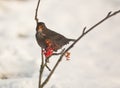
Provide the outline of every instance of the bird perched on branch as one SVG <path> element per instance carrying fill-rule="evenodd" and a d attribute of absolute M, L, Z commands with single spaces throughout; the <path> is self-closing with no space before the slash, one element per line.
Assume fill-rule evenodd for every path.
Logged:
<path fill-rule="evenodd" d="M 63 46 L 67 44 L 71 41 L 76 41 L 73 39 L 69 39 L 62 35 L 58 33 L 47 28 L 45 24 L 43 22 L 39 22 L 37 25 L 36 30 L 36 37 L 37 43 L 38 43 L 40 47 L 44 49 L 44 51 L 43 51 L 46 57 L 48 57 L 52 55 L 54 51 L 57 52 L 57 50 L 61 49 L 62 47 Z"/>

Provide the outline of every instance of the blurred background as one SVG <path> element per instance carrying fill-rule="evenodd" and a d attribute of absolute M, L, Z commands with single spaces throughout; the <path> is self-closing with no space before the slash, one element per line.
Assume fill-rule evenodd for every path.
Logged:
<path fill-rule="evenodd" d="M 109 19 L 100 25 L 88 34 L 74 46 L 74 48 L 70 50 L 71 54 L 70 61 L 68 61 L 64 58 L 60 65 L 55 72 L 47 86 L 44 88 L 120 88 L 120 68 L 119 70 L 120 64 L 120 14 L 119 14 Z M 37 88 L 38 84 L 39 69 L 41 60 L 40 53 L 40 47 L 37 45 L 35 37 L 36 29 L 35 31 L 36 25 L 34 18 L 35 16 L 35 11 L 38 0 L 0 0 L 0 88 Z M 86 25 L 88 29 L 89 28 L 96 23 L 106 16 L 109 11 L 115 11 L 120 9 L 120 0 L 70 0 L 41 0 L 39 11 L 38 15 L 39 21 L 45 22 L 48 28 L 60 33 L 69 38 L 77 38 L 82 34 L 82 30 Z M 52 57 L 49 64 L 51 68 L 56 61 L 58 57 Z M 46 69 L 44 73 L 44 78 L 48 76 L 49 71 Z"/>

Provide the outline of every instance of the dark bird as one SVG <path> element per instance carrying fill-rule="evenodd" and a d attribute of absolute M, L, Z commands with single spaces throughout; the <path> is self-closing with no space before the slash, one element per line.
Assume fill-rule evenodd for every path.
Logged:
<path fill-rule="evenodd" d="M 37 42 L 41 48 L 45 49 L 45 51 L 48 47 L 49 48 L 56 52 L 57 50 L 63 48 L 61 47 L 67 44 L 71 41 L 76 41 L 73 39 L 69 39 L 62 35 L 47 28 L 45 24 L 43 22 L 39 22 L 37 25 L 36 30 L 36 38 Z"/>

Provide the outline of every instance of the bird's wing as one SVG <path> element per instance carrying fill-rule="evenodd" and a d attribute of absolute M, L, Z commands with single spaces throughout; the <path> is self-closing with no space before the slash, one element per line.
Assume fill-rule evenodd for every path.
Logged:
<path fill-rule="evenodd" d="M 58 33 L 48 29 L 49 31 L 46 32 L 46 35 L 49 36 L 50 39 L 58 45 L 62 47 L 64 45 L 70 42 L 69 41 L 66 37 L 65 37 L 62 35 Z"/>
<path fill-rule="evenodd" d="M 43 33 L 47 34 L 45 35 L 48 36 L 48 37 L 53 39 L 56 40 L 60 40 L 62 38 L 66 38 L 64 36 L 54 31 L 48 29 Z"/>
<path fill-rule="evenodd" d="M 47 29 L 46 28 L 45 33 L 47 36 L 52 36 L 52 37 L 57 35 L 61 35 L 62 37 L 62 35 L 56 32 L 49 29 Z"/>

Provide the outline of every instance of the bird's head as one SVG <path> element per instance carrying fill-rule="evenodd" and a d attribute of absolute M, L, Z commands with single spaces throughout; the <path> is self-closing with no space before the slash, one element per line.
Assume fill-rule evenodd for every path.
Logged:
<path fill-rule="evenodd" d="M 44 23 L 43 22 L 39 22 L 37 25 L 36 30 L 38 32 L 42 32 L 46 27 Z"/>

